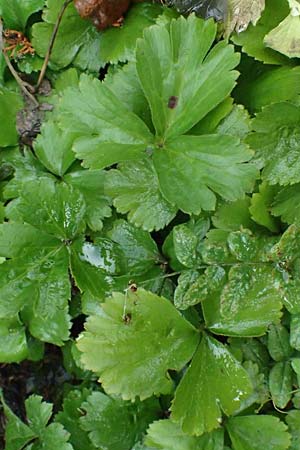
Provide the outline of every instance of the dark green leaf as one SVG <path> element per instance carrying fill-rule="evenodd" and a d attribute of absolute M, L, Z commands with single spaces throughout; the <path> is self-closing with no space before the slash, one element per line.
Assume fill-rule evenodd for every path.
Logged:
<path fill-rule="evenodd" d="M 232 442 L 233 450 L 286 450 L 290 444 L 290 436 L 287 432 L 287 428 L 285 424 L 281 422 L 277 417 L 262 415 L 256 416 L 252 416 L 234 417 L 229 419 L 226 427 L 229 433 Z"/>
<path fill-rule="evenodd" d="M 150 159 L 145 159 L 140 161 L 123 163 L 119 165 L 117 170 L 111 170 L 107 172 L 105 190 L 109 196 L 113 197 L 113 203 L 119 213 L 123 214 L 128 213 L 128 220 L 138 227 L 139 226 L 148 231 L 159 230 L 168 224 L 174 217 L 176 213 L 176 208 L 163 197 L 159 189 L 158 179 L 152 163 Z"/>
<path fill-rule="evenodd" d="M 157 172 L 162 193 L 171 203 L 175 203 L 183 212 L 199 214 L 201 210 L 215 210 L 216 198 L 215 192 L 226 200 L 233 201 L 243 197 L 246 191 L 251 191 L 257 172 L 253 164 L 246 164 L 252 157 L 251 151 L 236 138 L 230 136 L 209 135 L 205 136 L 182 136 L 171 142 L 167 143 L 164 148 L 157 149 L 154 155 L 154 164 Z"/>
<path fill-rule="evenodd" d="M 291 399 L 292 395 L 292 371 L 291 366 L 289 361 L 285 362 L 279 362 L 275 364 L 272 368 L 270 372 L 269 379 L 269 387 L 273 403 L 279 408 L 285 408 Z"/>
<path fill-rule="evenodd" d="M 4 20 L 5 26 L 7 28 L 19 30 L 24 30 L 28 19 L 31 15 L 37 11 L 41 10 L 44 6 L 45 0 L 1 0 L 0 7 L 0 16 L 2 16 Z"/>

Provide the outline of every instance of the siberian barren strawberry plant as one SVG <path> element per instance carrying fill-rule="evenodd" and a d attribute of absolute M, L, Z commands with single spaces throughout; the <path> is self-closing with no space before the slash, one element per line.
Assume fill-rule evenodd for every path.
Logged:
<path fill-rule="evenodd" d="M 0 355 L 1 449 L 19 450 L 300 450 L 300 3 L 296 0 L 172 0 L 164 1 L 94 0 L 0 0 L 1 31 L 0 84 Z"/>

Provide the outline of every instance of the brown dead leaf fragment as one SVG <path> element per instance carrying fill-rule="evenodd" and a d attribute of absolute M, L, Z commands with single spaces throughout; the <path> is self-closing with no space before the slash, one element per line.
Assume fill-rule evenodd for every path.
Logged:
<path fill-rule="evenodd" d="M 112 25 L 117 22 L 128 9 L 131 2 L 131 0 L 74 0 L 75 7 L 82 18 L 90 19 L 95 26 L 100 30 L 102 30 Z"/>

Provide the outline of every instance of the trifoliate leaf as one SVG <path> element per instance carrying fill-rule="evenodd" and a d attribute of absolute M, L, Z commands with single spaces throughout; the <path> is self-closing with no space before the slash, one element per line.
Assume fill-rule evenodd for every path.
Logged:
<path fill-rule="evenodd" d="M 100 231 L 102 228 L 104 219 L 111 216 L 111 209 L 110 205 L 111 203 L 109 197 L 104 193 L 105 173 L 100 170 L 83 170 L 79 167 L 77 171 L 75 169 L 64 176 L 64 180 L 68 185 L 72 186 L 81 193 L 85 201 L 86 207 L 85 218 L 88 226 L 94 231 Z"/>
<path fill-rule="evenodd" d="M 83 70 L 87 70 L 96 72 L 104 64 L 101 57 L 100 48 L 101 36 L 89 22 L 81 19 L 72 2 L 68 6 L 61 21 L 50 58 L 50 66 L 55 69 L 60 69 L 65 67 L 72 63 L 77 67 Z M 57 18 L 64 3 L 64 0 L 47 0 L 47 7 L 43 13 L 43 18 L 44 22 L 38 22 L 33 25 L 32 30 L 32 40 L 33 46 L 38 55 L 42 57 L 46 55 L 51 37 Z"/>
<path fill-rule="evenodd" d="M 264 39 L 264 44 L 276 51 L 281 53 L 289 57 L 289 58 L 300 57 L 300 8 L 299 3 L 295 0 L 290 0 L 290 4 L 296 5 L 291 9 L 290 14 L 275 28 L 266 35 Z"/>
<path fill-rule="evenodd" d="M 182 136 L 172 142 L 166 143 L 165 147 L 157 150 L 154 154 L 153 158 L 162 193 L 171 203 L 175 203 L 181 210 L 188 213 L 199 214 L 201 210 L 214 210 L 216 201 L 216 192 L 226 200 L 234 201 L 244 196 L 244 193 L 251 190 L 257 174 L 256 169 L 253 164 L 246 164 L 252 157 L 251 151 L 237 139 L 231 136 L 208 135 L 206 136 Z"/>
<path fill-rule="evenodd" d="M 28 425 L 23 422 L 16 416 L 5 402 L 3 395 L 1 390 L 0 394 L 0 398 L 4 411 L 6 419 L 5 438 L 6 446 L 6 450 L 19 450 L 23 449 L 25 445 L 37 437 L 35 433 L 30 429 Z"/>
<path fill-rule="evenodd" d="M 17 363 L 27 358 L 29 354 L 24 326 L 20 322 L 17 316 L 16 318 L 10 319 L 0 319 L 0 359 L 1 363 Z"/>
<path fill-rule="evenodd" d="M 54 181 L 45 179 L 30 182 L 25 186 L 17 205 L 17 211 L 22 217 L 24 221 L 41 230 L 55 236 L 59 239 L 72 239 L 79 233 L 84 231 L 85 202 L 80 192 L 65 184 L 55 184 Z"/>
<path fill-rule="evenodd" d="M 282 362 L 277 362 L 272 368 L 270 372 L 269 379 L 269 387 L 273 403 L 279 408 L 285 408 L 290 400 L 291 400 L 293 387 L 292 389 L 293 382 L 292 377 L 292 370 L 291 365 L 289 361 Z"/>
<path fill-rule="evenodd" d="M 262 182 L 259 186 L 259 192 L 252 194 L 251 201 L 251 205 L 249 208 L 251 215 L 252 220 L 261 225 L 267 228 L 273 232 L 277 232 L 279 229 L 279 225 L 277 220 L 272 217 L 271 213 L 276 216 L 281 214 L 274 214 L 273 207 L 272 208 L 274 198 L 278 191 L 278 186 L 269 186 L 266 182 Z"/>
<path fill-rule="evenodd" d="M 105 84 L 101 84 L 98 79 L 92 79 L 86 75 L 82 75 L 79 84 L 79 89 L 69 88 L 62 99 L 61 108 L 64 114 L 62 121 L 65 127 L 69 129 L 75 129 L 81 133 L 81 137 L 75 141 L 74 148 L 77 157 L 84 160 L 84 166 L 96 169 L 100 169 L 120 161 L 134 159 L 140 159 L 146 155 L 146 148 L 153 142 L 153 137 L 147 127 L 142 120 L 124 106 Z"/>
<path fill-rule="evenodd" d="M 67 442 L 69 438 L 69 433 L 65 430 L 61 424 L 52 423 L 47 426 L 49 420 L 52 413 L 52 405 L 42 401 L 41 396 L 33 395 L 25 401 L 25 406 L 28 425 L 21 421 L 10 409 L 5 403 L 3 397 L 1 399 L 4 407 L 5 415 L 8 421 L 5 437 L 6 443 L 6 450 L 22 450 L 30 442 L 34 442 L 25 448 L 31 450 L 52 450 L 55 448 L 62 450 L 73 450 L 72 445 Z"/>
<path fill-rule="evenodd" d="M 231 336 L 259 336 L 264 334 L 269 324 L 277 321 L 281 318 L 282 298 L 282 293 L 280 289 L 280 275 L 271 266 L 265 265 L 258 265 L 253 268 L 247 265 L 237 265 L 231 268 L 228 275 L 228 282 L 223 288 L 220 294 L 211 295 L 202 305 L 206 323 L 209 329 L 217 334 L 223 334 Z"/>
<path fill-rule="evenodd" d="M 293 351 L 290 345 L 289 339 L 290 337 L 288 330 L 284 326 L 280 324 L 273 324 L 269 327 L 268 334 L 268 350 L 270 354 L 274 361 L 281 361 L 289 358 Z"/>
<path fill-rule="evenodd" d="M 42 9 L 46 0 L 16 0 L 12 1 L 8 0 L 2 0 L 0 6 L 0 16 L 2 16 L 6 28 L 14 29 L 19 30 L 24 30 L 28 19 L 32 14 Z"/>
<path fill-rule="evenodd" d="M 77 389 L 71 390 L 68 394 L 64 399 L 63 404 L 63 410 L 58 413 L 55 417 L 55 421 L 61 423 L 64 427 L 70 434 L 70 438 L 69 440 L 74 449 L 75 450 L 80 450 L 84 447 L 84 450 L 95 450 L 95 448 L 92 444 L 88 436 L 80 426 L 80 419 L 83 415 L 83 411 L 81 408 L 82 403 L 84 402 L 91 393 L 90 389 L 85 388 L 81 390 Z"/>
<path fill-rule="evenodd" d="M 159 189 L 158 179 L 151 160 L 144 160 L 124 163 L 119 165 L 117 170 L 111 170 L 107 172 L 106 179 L 105 190 L 108 195 L 113 198 L 113 203 L 119 213 L 128 213 L 128 220 L 136 226 L 148 231 L 158 230 L 165 227 L 174 217 L 176 213 L 176 208 L 163 197 Z"/>
<path fill-rule="evenodd" d="M 289 411 L 286 417 L 286 422 L 288 425 L 292 440 L 291 441 L 291 445 L 290 450 L 298 450 L 300 443 L 300 411 L 292 410 L 293 411 Z"/>
<path fill-rule="evenodd" d="M 228 11 L 225 23 L 225 33 L 228 37 L 233 31 L 241 32 L 245 30 L 251 22 L 255 26 L 261 15 L 261 14 L 265 7 L 265 0 L 229 0 L 228 5 Z"/>
<path fill-rule="evenodd" d="M 34 144 L 34 149 L 37 156 L 44 166 L 55 175 L 62 177 L 64 174 L 75 160 L 75 156 L 72 150 L 72 144 L 77 133 L 61 130 L 55 122 L 49 121 L 42 126 L 41 133 L 37 138 Z"/>
<path fill-rule="evenodd" d="M 172 382 L 168 373 L 168 369 L 179 370 L 191 359 L 199 339 L 197 331 L 182 317 L 168 300 L 140 289 L 133 293 L 130 289 L 124 294 L 115 294 L 102 305 L 101 315 L 90 317 L 86 324 L 86 331 L 78 339 L 78 348 L 83 353 L 82 360 L 85 367 L 97 373 L 106 392 L 112 394 L 119 394 L 125 399 L 135 399 L 136 395 L 144 399 L 154 394 L 168 393 L 172 387 Z M 101 360 L 96 356 L 101 352 Z"/>
<path fill-rule="evenodd" d="M 130 403 L 117 399 L 111 398 L 100 392 L 93 392 L 80 407 L 86 414 L 80 420 L 80 427 L 88 433 L 90 439 L 96 448 L 106 448 L 110 450 L 128 450 L 141 438 L 147 427 L 157 416 L 160 409 L 157 399 L 149 399 L 143 402 Z"/>
<path fill-rule="evenodd" d="M 288 5 L 286 0 L 266 0 L 266 6 L 262 15 L 256 26 L 250 25 L 247 30 L 233 36 L 232 39 L 236 45 L 242 46 L 243 53 L 244 52 L 258 60 L 268 64 L 282 64 L 286 62 L 286 58 L 275 51 L 269 48 L 264 45 L 264 36 L 275 27 L 288 15 L 289 11 Z M 245 13 L 250 13 L 252 5 L 254 6 L 257 2 L 246 1 L 250 8 Z M 237 3 L 237 0 L 232 0 Z"/>
<path fill-rule="evenodd" d="M 300 226 L 300 212 L 298 207 L 300 200 L 300 184 L 297 183 L 293 185 L 282 188 L 278 193 L 273 201 L 271 211 L 273 215 L 277 217 L 280 216 L 285 223 L 291 224 L 295 224 Z"/>
<path fill-rule="evenodd" d="M 160 5 L 150 4 L 136 4 L 130 9 L 121 28 L 108 28 L 103 34 L 101 41 L 101 56 L 104 61 L 116 64 L 119 62 L 131 61 L 135 59 L 135 52 L 136 42 L 138 38 L 142 37 L 144 29 L 154 24 L 158 15 L 162 13 L 162 8 Z"/>
<path fill-rule="evenodd" d="M 231 70 L 238 64 L 238 56 L 233 52 L 233 48 L 222 42 L 215 46 L 211 52 L 207 55 L 216 35 L 216 25 L 211 21 L 203 21 L 192 15 L 187 20 L 182 17 L 171 22 L 170 31 L 164 26 L 153 26 L 145 31 L 143 40 L 138 41 L 137 52 L 137 69 L 142 86 L 151 108 L 153 122 L 157 136 L 169 140 L 188 131 L 210 111 L 229 95 L 235 84 L 237 72 Z"/>
<path fill-rule="evenodd" d="M 183 432 L 178 424 L 170 420 L 161 420 L 152 423 L 147 432 L 145 442 L 150 448 L 165 450 L 223 450 L 224 437 L 224 433 L 222 429 L 216 430 L 199 437 L 191 436 Z"/>
<path fill-rule="evenodd" d="M 23 103 L 21 95 L 17 93 L 1 87 L 0 90 L 0 120 L 1 124 L 0 137 L 0 147 L 15 146 L 18 142 L 18 136 L 16 126 L 16 115 L 18 111 L 22 109 Z"/>
<path fill-rule="evenodd" d="M 293 348 L 299 351 L 300 349 L 300 315 L 298 314 L 294 314 L 296 315 L 292 315 L 290 326 L 290 343 Z"/>
<path fill-rule="evenodd" d="M 226 428 L 228 430 L 232 443 L 233 450 L 286 450 L 290 444 L 290 436 L 284 423 L 280 421 L 277 417 L 263 415 L 253 416 L 234 417 L 229 419 Z"/>
<path fill-rule="evenodd" d="M 178 261 L 184 266 L 188 268 L 193 268 L 197 269 L 201 264 L 202 260 L 200 250 L 201 244 L 209 229 L 210 225 L 209 219 L 202 217 L 196 219 L 192 219 L 184 224 L 178 225 L 173 228 L 172 233 L 173 242 L 175 255 Z"/>
<path fill-rule="evenodd" d="M 264 167 L 262 174 L 263 179 L 267 181 L 272 185 L 277 183 L 281 185 L 294 184 L 300 181 L 300 129 L 299 125 L 300 117 L 300 107 L 290 103 L 284 102 L 270 105 L 262 110 L 253 121 L 253 128 L 254 132 L 247 137 L 246 142 L 256 151 L 255 158 L 262 167 Z"/>
<path fill-rule="evenodd" d="M 216 212 L 212 218 L 212 221 L 215 227 L 223 230 L 230 231 L 238 231 L 241 227 L 250 229 L 253 225 L 250 215 L 249 210 L 250 203 L 250 199 L 247 195 L 244 199 L 238 200 L 234 202 L 220 202 L 217 208 Z"/>
<path fill-rule="evenodd" d="M 204 335 L 190 366 L 177 388 L 171 409 L 172 413 L 171 418 L 181 424 L 183 432 L 194 435 L 201 435 L 218 427 L 222 421 L 222 410 L 226 415 L 230 415 L 239 408 L 241 401 L 251 394 L 252 389 L 252 385 L 247 373 L 225 346 L 208 335 Z"/>

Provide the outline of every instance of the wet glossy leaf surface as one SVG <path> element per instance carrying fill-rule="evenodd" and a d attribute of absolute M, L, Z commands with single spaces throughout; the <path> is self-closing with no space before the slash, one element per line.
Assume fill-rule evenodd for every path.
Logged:
<path fill-rule="evenodd" d="M 183 378 L 176 391 L 172 407 L 172 413 L 171 417 L 182 426 L 182 430 L 187 433 L 193 435 L 199 435 L 217 428 L 222 421 L 222 412 L 229 415 L 239 408 L 240 402 L 249 396 L 252 390 L 252 385 L 247 373 L 224 345 L 207 335 L 204 335 L 190 366 Z"/>

